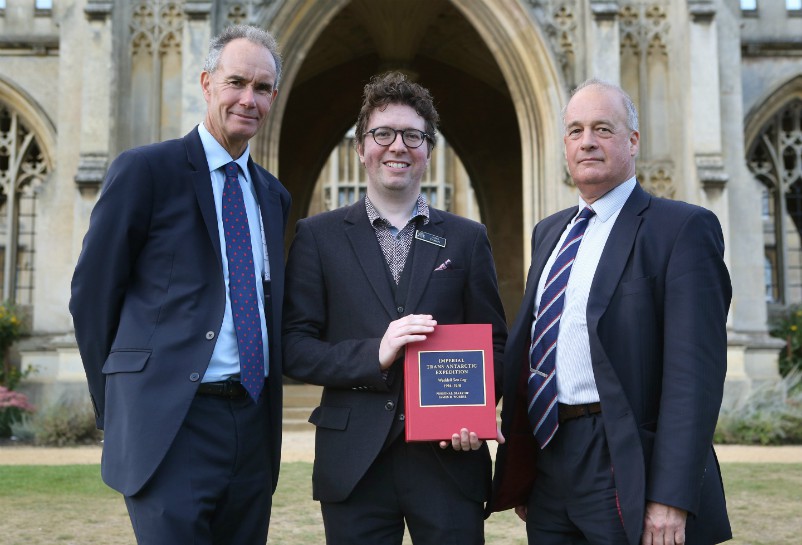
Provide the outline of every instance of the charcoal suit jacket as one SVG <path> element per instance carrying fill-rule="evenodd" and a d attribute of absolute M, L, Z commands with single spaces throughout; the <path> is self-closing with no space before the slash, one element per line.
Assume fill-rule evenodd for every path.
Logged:
<path fill-rule="evenodd" d="M 712 212 L 686 203 L 652 197 L 637 185 L 621 210 L 604 249 L 590 289 L 586 316 L 593 370 L 602 408 L 604 427 L 612 460 L 621 515 L 630 544 L 639 545 L 646 501 L 655 501 L 688 510 L 687 543 L 717 543 L 731 537 L 720 471 L 711 442 L 723 396 L 727 349 L 726 319 L 731 297 L 731 283 L 723 259 L 724 245 L 720 224 Z M 552 215 L 536 225 L 532 237 L 532 260 L 523 301 L 505 349 L 502 431 L 508 441 L 498 449 L 491 510 L 501 510 L 526 504 L 535 479 L 534 462 L 538 449 L 527 421 L 525 383 L 528 376 L 527 356 L 533 309 L 539 278 L 566 225 L 577 212 L 576 207 Z"/>
<path fill-rule="evenodd" d="M 91 215 L 90 225 L 72 281 L 71 312 L 99 428 L 105 429 L 102 473 L 105 483 L 128 496 L 138 492 L 157 469 L 182 424 L 211 357 L 224 315 L 226 290 L 211 179 L 201 139 L 196 128 L 182 138 L 125 151 L 110 166 L 101 195 Z M 249 159 L 248 166 L 262 216 L 269 256 L 271 282 L 265 282 L 265 306 L 270 369 L 264 395 L 268 395 L 271 466 L 275 491 L 280 461 L 282 388 L 282 363 L 280 335 L 284 277 L 284 234 L 290 202 L 289 194 L 276 178 Z"/>
<path fill-rule="evenodd" d="M 437 209 L 430 209 L 430 223 L 417 227 L 445 242 L 445 247 L 415 239 L 405 269 L 411 267 L 407 297 L 400 307 L 394 295 L 389 269 L 366 211 L 364 199 L 356 204 L 299 221 L 288 258 L 284 333 L 285 373 L 296 380 L 324 386 L 321 402 L 309 419 L 316 427 L 315 464 L 313 474 L 313 498 L 334 503 L 346 499 L 384 447 L 392 428 L 403 430 L 403 361 L 396 361 L 386 378 L 381 372 L 378 359 L 380 341 L 390 322 L 408 314 L 431 314 L 439 324 L 492 323 L 495 365 L 500 379 L 501 353 L 506 337 L 506 325 L 498 291 L 495 269 L 485 228 L 480 224 Z M 439 463 L 466 496 L 478 502 L 486 502 L 490 490 L 491 463 L 487 446 L 473 452 L 456 452 L 452 448 L 442 449 L 433 441 Z M 449 258 L 451 268 L 435 270 Z"/>

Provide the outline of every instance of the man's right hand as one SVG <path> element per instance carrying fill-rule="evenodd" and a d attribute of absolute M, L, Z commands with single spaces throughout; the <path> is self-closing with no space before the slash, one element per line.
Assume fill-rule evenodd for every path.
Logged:
<path fill-rule="evenodd" d="M 426 340 L 426 334 L 432 333 L 437 323 L 430 315 L 408 315 L 390 323 L 381 341 L 379 349 L 379 361 L 382 372 L 388 370 L 397 357 L 400 350 L 408 343 Z"/>

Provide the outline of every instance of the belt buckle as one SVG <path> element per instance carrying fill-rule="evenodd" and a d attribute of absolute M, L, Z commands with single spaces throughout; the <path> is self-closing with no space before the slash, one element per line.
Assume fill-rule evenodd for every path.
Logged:
<path fill-rule="evenodd" d="M 224 382 L 225 391 L 225 396 L 229 399 L 238 399 L 243 398 L 247 395 L 247 391 L 245 390 L 244 386 L 242 386 L 240 381 L 235 378 L 231 377 Z"/>

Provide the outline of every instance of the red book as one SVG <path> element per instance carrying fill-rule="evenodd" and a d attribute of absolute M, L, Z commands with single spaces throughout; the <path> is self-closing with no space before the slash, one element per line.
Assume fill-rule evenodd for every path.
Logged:
<path fill-rule="evenodd" d="M 407 344 L 405 356 L 405 417 L 406 441 L 429 441 L 450 440 L 452 435 L 464 427 L 475 433 L 482 439 L 496 439 L 497 433 L 494 380 L 492 329 L 490 324 L 464 324 L 460 325 L 438 325 L 425 341 Z"/>

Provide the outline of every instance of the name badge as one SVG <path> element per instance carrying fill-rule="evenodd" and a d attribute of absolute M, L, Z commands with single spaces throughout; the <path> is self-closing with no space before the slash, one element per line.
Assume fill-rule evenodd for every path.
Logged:
<path fill-rule="evenodd" d="M 446 247 L 446 239 L 430 233 L 416 230 L 415 237 L 416 239 L 444 248 Z"/>

